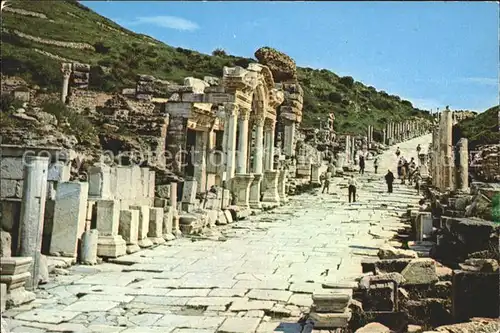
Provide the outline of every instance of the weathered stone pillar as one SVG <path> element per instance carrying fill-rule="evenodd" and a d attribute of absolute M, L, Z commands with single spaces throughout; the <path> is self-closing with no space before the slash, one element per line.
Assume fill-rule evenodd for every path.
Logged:
<path fill-rule="evenodd" d="M 457 179 L 457 189 L 461 191 L 468 191 L 469 187 L 468 176 L 468 140 L 465 138 L 461 138 L 457 145 L 458 154 Z"/>
<path fill-rule="evenodd" d="M 67 99 L 69 88 L 69 82 L 72 70 L 72 64 L 70 63 L 62 63 L 61 70 L 63 77 L 62 89 L 61 94 L 61 101 L 65 104 Z"/>
<path fill-rule="evenodd" d="M 439 134 L 440 130 L 437 125 L 432 131 L 432 138 L 431 161 L 431 165 L 433 182 L 432 182 L 435 187 L 440 188 L 440 168 L 439 164 L 441 157 L 439 150 L 440 141 Z"/>
<path fill-rule="evenodd" d="M 261 190 L 261 186 L 263 175 L 263 164 L 264 144 L 263 140 L 264 121 L 264 115 L 255 119 L 255 146 L 253 164 L 254 178 L 252 181 L 250 189 L 250 201 L 249 203 L 251 208 L 259 209 L 263 207 L 260 202 Z"/>
<path fill-rule="evenodd" d="M 196 178 L 198 186 L 196 190 L 200 193 L 205 191 L 206 181 L 206 153 L 208 141 L 208 132 L 204 131 L 196 131 L 194 154 L 190 154 L 193 159 L 194 171 L 194 177 Z"/>
<path fill-rule="evenodd" d="M 350 146 L 351 150 L 350 154 L 351 156 L 351 163 L 354 163 L 355 161 L 356 144 L 356 140 L 354 136 L 352 137 L 351 138 L 351 142 Z"/>
<path fill-rule="evenodd" d="M 247 173 L 248 151 L 248 144 L 249 114 L 249 110 L 241 109 L 239 114 L 238 127 L 239 134 L 238 141 L 237 163 L 236 172 L 238 174 L 243 174 Z"/>
<path fill-rule="evenodd" d="M 39 280 L 41 249 L 47 187 L 48 166 L 49 162 L 48 157 L 34 156 L 27 156 L 23 161 L 24 165 L 23 188 L 23 199 L 21 204 L 20 225 L 20 239 L 19 256 L 34 258 L 31 262 L 30 271 L 31 276 L 26 283 L 27 290 L 33 290 L 37 288 Z"/>
<path fill-rule="evenodd" d="M 351 156 L 350 153 L 351 151 L 350 146 L 351 142 L 350 137 L 349 135 L 346 135 L 345 140 L 345 149 L 346 161 L 343 161 L 348 163 L 346 164 L 349 164 L 351 160 Z"/>
<path fill-rule="evenodd" d="M 288 202 L 288 200 L 286 192 L 286 181 L 288 173 L 288 171 L 286 170 L 281 170 L 279 171 L 278 180 L 278 192 L 280 203 L 283 204 Z"/>
<path fill-rule="evenodd" d="M 264 133 L 265 164 L 264 167 L 265 170 L 274 170 L 274 139 L 275 125 L 276 124 L 269 122 L 265 124 Z"/>
<path fill-rule="evenodd" d="M 296 126 L 295 122 L 288 120 L 284 120 L 284 154 L 289 157 L 293 156 L 295 152 L 295 147 L 294 142 Z"/>
<path fill-rule="evenodd" d="M 452 125 L 453 127 L 452 113 L 447 107 L 446 110 L 442 112 L 441 118 L 440 139 L 440 152 L 443 157 L 442 162 L 442 173 L 441 190 L 454 189 L 453 182 L 453 168 L 454 164 L 453 161 L 452 138 Z"/>
<path fill-rule="evenodd" d="M 386 143 L 387 138 L 386 137 L 387 133 L 385 127 L 383 130 L 383 139 L 382 141 L 385 146 Z"/>
<path fill-rule="evenodd" d="M 226 147 L 226 174 L 228 180 L 234 177 L 236 165 L 236 144 L 237 122 L 238 108 L 237 104 L 231 103 L 225 104 L 226 116 L 227 127 L 228 129 Z"/>

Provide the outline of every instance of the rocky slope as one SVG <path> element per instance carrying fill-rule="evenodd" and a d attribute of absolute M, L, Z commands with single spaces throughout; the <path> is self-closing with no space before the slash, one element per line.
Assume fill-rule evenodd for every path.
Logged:
<path fill-rule="evenodd" d="M 453 134 L 454 144 L 462 137 L 466 137 L 469 141 L 469 149 L 476 149 L 478 146 L 486 144 L 500 144 L 500 130 L 499 118 L 500 106 L 495 106 L 481 113 L 474 117 L 464 119 L 454 126 Z"/>
<path fill-rule="evenodd" d="M 61 83 L 60 61 L 74 61 L 99 65 L 91 74 L 90 88 L 106 91 L 116 91 L 122 88 L 133 86 L 136 74 L 149 74 L 165 80 L 181 82 L 184 77 L 191 76 L 202 78 L 206 75 L 222 76 L 222 67 L 239 65 L 245 67 L 249 63 L 257 60 L 228 55 L 222 50 L 216 50 L 213 55 L 206 55 L 190 50 L 172 47 L 145 35 L 134 33 L 99 15 L 75 1 L 15 1 L 2 14 L 2 74 L 20 76 L 33 84 L 57 92 Z M 369 122 L 376 122 L 375 130 L 381 129 L 388 119 L 400 120 L 413 116 L 427 116 L 426 112 L 414 108 L 410 102 L 366 86 L 350 77 L 340 77 L 330 71 L 299 67 L 295 74 L 304 90 L 304 126 L 318 126 L 320 122 L 325 124 L 329 113 L 336 112 L 336 131 L 362 133 Z M 271 66 L 295 65 L 292 60 L 281 64 L 279 59 L 267 59 Z M 283 72 L 282 80 L 289 78 L 290 73 Z M 255 54 L 258 59 L 263 54 Z"/>

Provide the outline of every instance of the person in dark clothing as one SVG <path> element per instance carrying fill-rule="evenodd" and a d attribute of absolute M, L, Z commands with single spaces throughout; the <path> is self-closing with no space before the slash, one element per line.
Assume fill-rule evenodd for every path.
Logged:
<path fill-rule="evenodd" d="M 380 158 L 376 157 L 374 161 L 374 168 L 375 174 L 377 174 L 378 164 L 378 159 Z"/>
<path fill-rule="evenodd" d="M 364 174 L 365 165 L 365 161 L 364 156 L 360 156 L 359 159 L 359 165 L 360 169 L 359 172 L 360 174 Z"/>
<path fill-rule="evenodd" d="M 356 202 L 356 191 L 357 183 L 352 174 L 351 177 L 348 182 L 348 191 L 349 203 L 354 202 Z"/>
<path fill-rule="evenodd" d="M 399 147 L 397 147 L 396 153 L 395 153 L 397 157 L 399 157 L 401 153 Z"/>
<path fill-rule="evenodd" d="M 393 193 L 393 183 L 395 178 L 393 174 L 389 169 L 388 172 L 385 177 L 386 182 L 388 187 L 388 193 Z"/>

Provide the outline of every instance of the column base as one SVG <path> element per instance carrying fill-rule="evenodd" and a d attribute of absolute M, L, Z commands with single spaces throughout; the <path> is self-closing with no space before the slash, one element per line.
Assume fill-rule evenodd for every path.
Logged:
<path fill-rule="evenodd" d="M 269 207 L 275 205 L 279 205 L 280 201 L 280 197 L 278 191 L 278 183 L 279 171 L 275 170 L 268 170 L 264 172 L 264 177 L 266 185 L 266 188 L 262 198 L 262 206 Z"/>
<path fill-rule="evenodd" d="M 262 174 L 254 174 L 254 178 L 251 183 L 250 188 L 250 193 L 249 204 L 252 209 L 262 209 L 262 205 L 260 200 L 261 196 L 261 192 Z"/>
<path fill-rule="evenodd" d="M 282 204 L 284 204 L 288 202 L 286 187 L 286 181 L 288 173 L 288 171 L 286 170 L 281 170 L 279 171 L 278 180 L 278 193 L 281 205 Z"/>
<path fill-rule="evenodd" d="M 163 244 L 166 242 L 164 238 L 162 237 L 148 237 L 154 245 L 158 245 Z"/>
<path fill-rule="evenodd" d="M 143 238 L 145 239 L 138 240 L 138 244 L 140 248 L 147 248 L 153 246 L 153 242 L 148 238 Z"/>
<path fill-rule="evenodd" d="M 136 244 L 130 244 L 126 246 L 126 252 L 127 254 L 131 254 L 139 251 L 140 249 L 140 247 Z"/>
<path fill-rule="evenodd" d="M 231 185 L 234 192 L 236 196 L 236 206 L 246 209 L 250 209 L 249 201 L 250 197 L 250 187 L 252 182 L 254 178 L 254 174 L 236 174 L 231 181 Z"/>
<path fill-rule="evenodd" d="M 127 248 L 125 240 L 119 235 L 103 236 L 99 235 L 97 247 L 97 256 L 102 257 L 116 258 L 126 254 Z"/>

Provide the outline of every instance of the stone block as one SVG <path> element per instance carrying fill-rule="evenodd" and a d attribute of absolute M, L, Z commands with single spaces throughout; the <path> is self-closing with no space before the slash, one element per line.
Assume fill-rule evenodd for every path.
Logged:
<path fill-rule="evenodd" d="M 433 223 L 432 216 L 430 212 L 420 212 L 417 217 L 415 223 L 415 229 L 416 233 L 415 238 L 418 241 L 422 241 L 425 239 L 423 238 L 428 238 L 432 232 L 433 228 Z"/>
<path fill-rule="evenodd" d="M 138 239 L 138 243 L 140 247 L 149 247 L 154 244 L 146 237 L 148 237 L 150 214 L 150 207 L 145 205 L 140 206 L 130 206 L 130 210 L 139 210 L 139 216 Z"/>
<path fill-rule="evenodd" d="M 311 312 L 309 317 L 314 323 L 314 328 L 328 329 L 332 328 L 342 328 L 347 327 L 348 323 L 351 318 L 352 314 L 350 310 L 347 310 L 343 313 L 325 313 Z"/>
<path fill-rule="evenodd" d="M 173 207 L 167 207 L 165 208 L 163 218 L 163 229 L 162 227 L 164 237 L 166 236 L 164 235 L 172 234 L 173 230 L 173 225 L 174 211 Z"/>
<path fill-rule="evenodd" d="M 154 171 L 149 171 L 149 179 L 148 192 L 148 196 L 146 197 L 153 199 L 155 196 L 155 188 L 156 176 Z"/>
<path fill-rule="evenodd" d="M 401 272 L 401 274 L 405 279 L 404 285 L 420 285 L 431 284 L 438 281 L 436 270 L 436 265 L 433 259 L 423 258 L 419 259 L 415 259 L 411 260 L 405 268 Z"/>
<path fill-rule="evenodd" d="M 345 310 L 351 298 L 350 295 L 346 294 L 336 293 L 332 292 L 332 293 L 319 292 L 314 294 L 313 292 L 312 299 L 314 303 L 315 311 L 319 313 L 343 313 Z"/>
<path fill-rule="evenodd" d="M 10 233 L 2 230 L 0 230 L 0 257 L 11 257 L 12 251 L 11 252 L 12 244 L 12 238 Z"/>
<path fill-rule="evenodd" d="M 6 200 L 0 201 L 1 213 L 1 228 L 5 231 L 11 232 L 15 224 L 16 224 L 20 217 L 21 202 L 17 201 L 11 201 Z"/>
<path fill-rule="evenodd" d="M 402 258 L 400 259 L 385 259 L 381 260 L 365 259 L 361 261 L 362 271 L 364 273 L 372 272 L 374 273 L 385 273 L 396 272 L 400 273 L 409 263 L 413 259 L 407 258 Z"/>
<path fill-rule="evenodd" d="M 183 186 L 182 203 L 193 204 L 197 202 L 196 197 L 197 185 L 197 181 L 195 180 L 188 180 L 190 181 L 185 181 Z"/>
<path fill-rule="evenodd" d="M 136 199 L 136 201 L 141 202 L 141 199 L 146 198 L 146 196 L 143 196 L 144 188 L 143 182 L 142 179 L 143 172 L 142 168 L 141 168 L 137 166 L 132 166 L 131 169 L 131 192 L 129 196 L 129 198 L 134 199 Z M 149 171 L 148 173 L 148 181 L 149 179 Z"/>
<path fill-rule="evenodd" d="M 108 165 L 100 164 L 99 165 L 95 165 L 89 168 L 88 172 L 89 186 L 89 196 L 104 199 L 112 199 L 113 194 L 112 191 L 112 176 L 111 169 Z"/>
<path fill-rule="evenodd" d="M 62 182 L 66 182 L 70 180 L 70 165 L 65 163 L 61 161 L 55 161 L 57 162 L 50 163 L 48 169 L 47 180 L 50 181 Z"/>
<path fill-rule="evenodd" d="M 132 169 L 129 167 L 125 167 L 121 166 L 113 169 L 115 188 L 115 198 L 120 199 L 127 199 L 131 197 L 131 193 L 134 189 L 132 187 Z M 113 189 L 113 184 L 112 187 Z"/>
<path fill-rule="evenodd" d="M 32 257 L 12 257 L 8 258 L 2 257 L 0 259 L 1 275 L 18 275 L 23 274 L 29 271 L 32 260 Z"/>
<path fill-rule="evenodd" d="M 225 209 L 223 212 L 226 219 L 227 223 L 231 223 L 235 220 L 233 220 L 233 216 L 230 210 L 229 209 Z"/>
<path fill-rule="evenodd" d="M 85 230 L 85 224 L 87 212 L 88 188 L 88 183 L 72 182 L 64 182 L 58 184 L 56 199 L 54 205 L 54 210 L 50 248 L 49 252 L 53 255 L 59 255 L 71 257 L 77 257 L 77 251 L 78 243 Z"/>
<path fill-rule="evenodd" d="M 119 231 L 120 207 L 120 202 L 117 200 L 97 200 L 96 203 L 96 227 L 99 231 L 99 236 L 113 236 L 118 235 Z"/>
<path fill-rule="evenodd" d="M 3 313 L 6 309 L 7 291 L 7 285 L 3 283 L 1 283 L 0 286 L 0 312 L 2 312 Z"/>
<path fill-rule="evenodd" d="M 127 245 L 136 244 L 138 243 L 139 219 L 140 212 L 137 210 L 120 210 L 119 229 L 119 233 L 126 242 Z"/>
<path fill-rule="evenodd" d="M 408 258 L 417 258 L 418 256 L 416 252 L 410 250 L 398 249 L 386 244 L 381 247 L 378 252 L 378 257 L 381 259 L 389 259 Z"/>
<path fill-rule="evenodd" d="M 23 169 L 24 171 L 23 163 L 23 159 L 20 157 L 6 157 L 2 156 L 0 163 L 0 177 L 3 181 L 6 179 L 19 180 L 23 180 Z M 2 186 L 3 188 L 3 183 Z"/>
<path fill-rule="evenodd" d="M 498 318 L 500 314 L 499 309 L 500 305 L 499 300 L 499 273 L 470 272 L 461 270 L 454 270 L 452 278 L 452 288 L 453 316 L 456 321 L 466 321 L 473 317 L 479 317 Z"/>
<path fill-rule="evenodd" d="M 355 333 L 391 333 L 391 330 L 387 327 L 381 324 L 376 322 L 372 322 L 362 327 L 355 331 Z"/>
<path fill-rule="evenodd" d="M 17 189 L 19 182 L 19 181 L 11 179 L 2 179 L 1 182 L 2 182 L 2 186 L 0 188 L 0 197 L 3 198 L 14 198 L 16 197 Z"/>
<path fill-rule="evenodd" d="M 97 255 L 101 257 L 114 258 L 127 254 L 127 248 L 126 243 L 120 235 L 108 235 L 106 236 L 99 236 L 98 240 Z"/>
<path fill-rule="evenodd" d="M 149 220 L 149 225 L 148 236 L 154 244 L 161 244 L 165 242 L 163 238 L 163 227 L 164 209 L 155 207 L 150 209 Z"/>
<path fill-rule="evenodd" d="M 167 185 L 157 185 L 155 188 L 155 196 L 160 198 L 169 199 L 170 197 L 171 189 L 171 185 L 169 184 L 165 184 Z"/>

